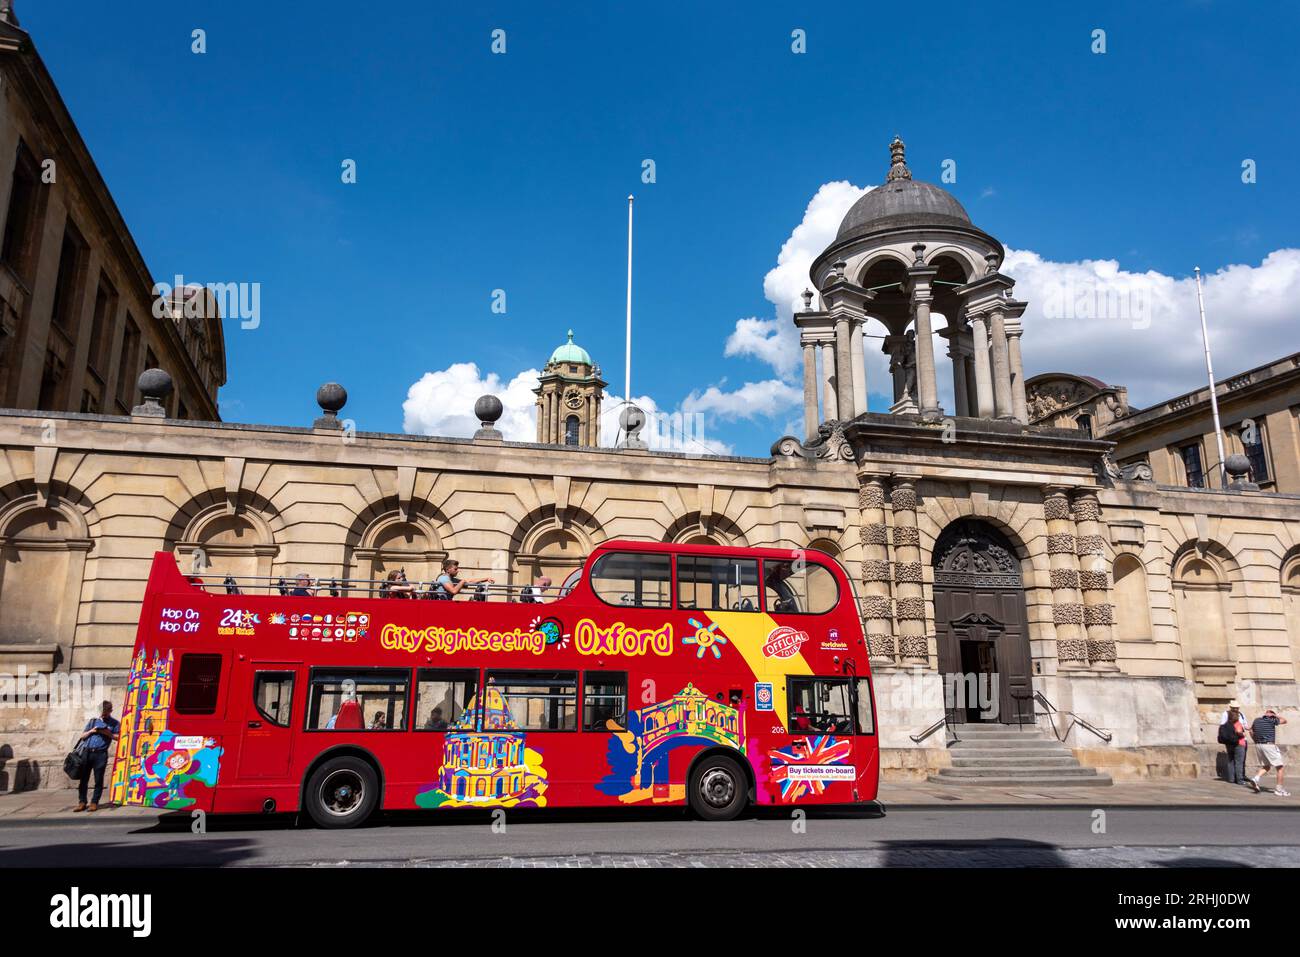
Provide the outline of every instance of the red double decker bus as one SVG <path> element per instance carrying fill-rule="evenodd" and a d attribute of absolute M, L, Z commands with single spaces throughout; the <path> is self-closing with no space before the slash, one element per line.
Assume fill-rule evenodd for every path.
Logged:
<path fill-rule="evenodd" d="M 143 600 L 110 795 L 115 803 L 222 813 L 306 811 L 321 827 L 355 827 L 379 809 L 505 808 L 688 804 L 706 820 L 732 819 L 748 806 L 871 802 L 877 795 L 878 745 L 866 647 L 851 583 L 839 563 L 819 552 L 611 541 L 597 548 L 563 586 L 550 590 L 481 586 L 449 600 L 446 591 L 425 583 L 336 582 L 310 589 L 289 583 L 182 574 L 172 553 L 157 553 Z"/>

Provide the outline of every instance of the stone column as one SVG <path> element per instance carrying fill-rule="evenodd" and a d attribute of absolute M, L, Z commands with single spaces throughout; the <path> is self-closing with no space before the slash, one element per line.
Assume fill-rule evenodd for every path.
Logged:
<path fill-rule="evenodd" d="M 985 316 L 981 314 L 970 315 L 972 335 L 975 383 L 977 402 L 976 414 L 981 418 L 992 418 L 994 414 L 994 402 L 989 352 L 988 336 Z"/>
<path fill-rule="evenodd" d="M 856 319 L 851 325 L 851 352 L 853 383 L 853 394 L 855 415 L 865 413 L 867 409 L 867 385 L 864 352 L 863 335 L 866 321 Z"/>
<path fill-rule="evenodd" d="M 1006 327 L 1010 363 L 1012 402 L 1012 407 L 1015 420 L 1023 424 L 1028 424 L 1027 402 L 1021 351 L 1020 340 L 1023 330 L 1017 322 Z"/>
<path fill-rule="evenodd" d="M 1080 581 L 1075 530 L 1067 489 L 1059 486 L 1047 486 L 1044 499 L 1044 513 L 1048 535 L 1047 542 L 1052 593 L 1052 611 L 1057 643 L 1058 663 L 1066 668 L 1087 666 L 1087 648 L 1083 625 L 1083 609 L 1079 592 Z"/>
<path fill-rule="evenodd" d="M 553 393 L 548 392 L 543 397 L 543 425 L 542 434 L 540 440 L 543 444 L 552 442 L 552 405 Z"/>
<path fill-rule="evenodd" d="M 893 515 L 893 582 L 899 651 L 903 664 L 929 666 L 929 645 L 926 628 L 926 612 L 917 521 L 917 494 L 914 480 L 910 478 L 895 478 L 891 495 L 891 504 Z"/>
<path fill-rule="evenodd" d="M 851 337 L 851 322 L 849 316 L 841 314 L 835 320 L 835 359 L 838 418 L 848 420 L 855 416 Z"/>
<path fill-rule="evenodd" d="M 912 306 L 914 319 L 917 380 L 917 400 L 922 417 L 937 417 L 942 415 L 937 396 L 937 385 L 930 314 L 931 295 L 928 286 L 922 288 L 914 288 L 912 294 Z"/>
<path fill-rule="evenodd" d="M 818 414 L 818 407 L 816 377 L 816 358 L 813 344 L 805 341 L 802 345 L 803 361 L 803 391 L 805 440 L 810 441 L 817 436 Z"/>
<path fill-rule="evenodd" d="M 823 421 L 830 421 L 839 419 L 835 385 L 836 379 L 834 350 L 831 342 L 827 341 L 821 343 L 821 347 L 823 371 Z"/>
<path fill-rule="evenodd" d="M 1011 394 L 1010 365 L 1003 309 L 995 307 L 991 313 L 990 331 L 991 335 L 992 371 L 995 414 L 998 419 L 1008 420 L 1014 417 Z"/>
<path fill-rule="evenodd" d="M 885 509 L 886 475 L 868 474 L 861 477 L 859 490 L 860 532 L 863 549 L 862 576 L 864 594 L 863 621 L 872 669 L 897 663 L 897 651 L 893 629 L 893 608 L 887 527 Z"/>
<path fill-rule="evenodd" d="M 966 372 L 965 357 L 960 345 L 956 340 L 954 335 L 954 339 L 950 344 L 948 355 L 952 363 L 954 386 L 955 416 L 969 416 L 970 412 L 967 404 L 968 390 Z"/>
<path fill-rule="evenodd" d="M 1114 670 L 1117 666 L 1117 650 L 1113 632 L 1113 605 L 1110 600 L 1110 578 L 1105 555 L 1105 546 L 1100 519 L 1100 503 L 1095 489 L 1076 490 L 1073 501 L 1073 512 L 1077 533 L 1077 555 L 1080 567 L 1079 577 L 1083 607 L 1083 617 L 1087 638 L 1087 656 L 1095 670 Z"/>
<path fill-rule="evenodd" d="M 535 406 L 536 422 L 537 442 L 541 444 L 544 440 L 544 432 L 545 424 L 544 419 L 545 415 L 544 410 L 544 397 L 538 396 Z"/>

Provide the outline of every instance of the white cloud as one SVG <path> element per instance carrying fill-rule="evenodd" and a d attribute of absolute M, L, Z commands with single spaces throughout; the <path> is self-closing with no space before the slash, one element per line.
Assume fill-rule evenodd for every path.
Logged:
<path fill-rule="evenodd" d="M 537 385 L 539 373 L 536 369 L 524 370 L 513 377 L 507 385 L 495 372 L 482 377 L 476 363 L 466 362 L 453 364 L 444 370 L 426 373 L 410 387 L 403 405 L 404 418 L 403 427 L 406 433 L 470 438 L 480 425 L 473 412 L 474 402 L 483 394 L 493 394 L 502 400 L 504 411 L 496 426 L 508 441 L 536 441 L 535 396 L 532 391 Z"/>
<path fill-rule="evenodd" d="M 773 417 L 802 404 L 802 390 L 794 387 L 787 382 L 777 379 L 769 379 L 758 382 L 748 382 L 734 391 L 724 392 L 717 386 L 712 386 L 702 391 L 696 390 L 689 394 L 682 404 L 683 411 L 692 412 L 712 413 L 725 420 L 747 419 L 752 420 L 759 417 Z"/>
<path fill-rule="evenodd" d="M 1051 371 L 1066 371 L 1095 376 L 1110 384 L 1127 386 L 1132 404 L 1146 406 L 1203 385 L 1205 373 L 1194 277 L 1178 278 L 1155 271 L 1133 272 L 1122 270 L 1116 260 L 1049 261 L 1030 251 L 1008 249 L 1003 271 L 1017 280 L 1014 297 L 1027 301 L 1022 348 L 1027 375 Z M 1202 278 L 1216 376 L 1221 379 L 1297 350 L 1297 305 L 1300 300 L 1300 249 L 1286 248 L 1271 252 L 1259 265 L 1233 264 Z"/>
<path fill-rule="evenodd" d="M 822 185 L 806 207 L 801 221 L 792 231 L 778 252 L 777 265 L 764 277 L 764 295 L 775 307 L 775 317 L 767 319 L 751 317 L 738 320 L 726 343 L 724 356 L 748 356 L 769 364 L 782 379 L 793 380 L 801 367 L 797 332 L 792 322 L 794 310 L 802 307 L 802 293 L 810 285 L 809 270 L 813 261 L 832 241 L 845 214 L 853 203 L 872 187 L 858 187 L 846 181 L 835 181 Z"/>

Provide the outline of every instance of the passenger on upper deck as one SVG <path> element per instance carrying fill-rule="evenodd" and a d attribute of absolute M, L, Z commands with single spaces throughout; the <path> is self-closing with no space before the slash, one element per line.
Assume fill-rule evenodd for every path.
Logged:
<path fill-rule="evenodd" d="M 409 583 L 403 570 L 394 570 L 389 572 L 385 580 L 380 586 L 380 597 L 386 598 L 407 599 L 414 597 L 415 586 Z"/>
<path fill-rule="evenodd" d="M 445 600 L 452 600 L 466 585 L 489 584 L 494 584 L 494 578 L 486 577 L 475 579 L 461 579 L 456 576 L 460 566 L 456 560 L 448 558 L 443 563 L 443 572 L 437 579 L 432 590 L 433 597 Z"/>
<path fill-rule="evenodd" d="M 543 603 L 546 598 L 546 590 L 552 587 L 552 579 L 548 576 L 539 576 L 533 585 L 523 587 L 520 600 L 524 603 Z"/>
<path fill-rule="evenodd" d="M 293 597 L 311 597 L 315 595 L 315 589 L 313 586 L 312 580 L 306 572 L 300 570 L 295 577 L 295 587 L 288 593 Z"/>

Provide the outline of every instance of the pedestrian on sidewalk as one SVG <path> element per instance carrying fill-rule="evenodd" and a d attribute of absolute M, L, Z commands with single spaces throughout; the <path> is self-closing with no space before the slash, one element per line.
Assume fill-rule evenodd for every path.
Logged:
<path fill-rule="evenodd" d="M 109 747 L 116 740 L 121 724 L 112 716 L 113 706 L 110 700 L 102 701 L 100 716 L 88 721 L 80 738 L 84 745 L 87 757 L 80 774 L 78 784 L 79 803 L 73 810 L 77 812 L 85 811 L 92 812 L 97 811 L 102 794 Z M 95 781 L 93 798 L 87 806 L 89 778 L 93 771 Z"/>
<path fill-rule="evenodd" d="M 1261 790 L 1259 782 L 1262 776 L 1272 770 L 1276 770 L 1276 786 L 1274 793 L 1279 796 L 1290 796 L 1283 786 L 1284 780 L 1285 760 L 1276 742 L 1276 729 L 1278 725 L 1287 723 L 1286 719 L 1279 716 L 1274 709 L 1269 708 L 1251 724 L 1250 735 L 1256 746 L 1256 752 L 1262 766 L 1259 772 L 1250 779 L 1250 785 L 1257 794 Z"/>
<path fill-rule="evenodd" d="M 1219 742 L 1225 745 L 1227 756 L 1226 779 L 1231 784 L 1245 785 L 1247 779 L 1245 765 L 1248 747 L 1246 737 L 1247 719 L 1241 711 L 1238 701 L 1233 700 L 1222 716 L 1218 736 Z"/>

